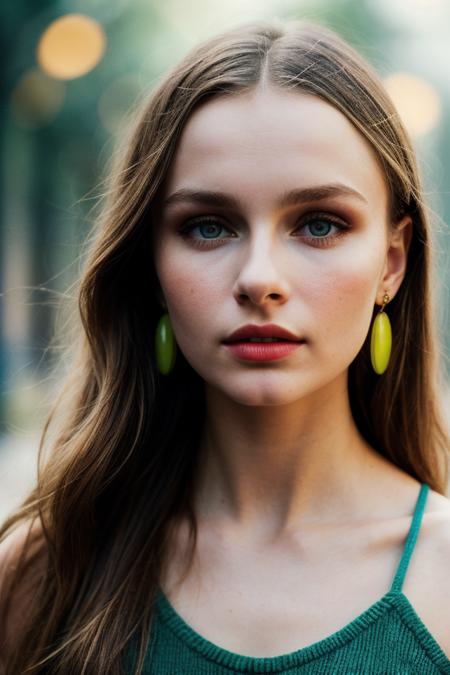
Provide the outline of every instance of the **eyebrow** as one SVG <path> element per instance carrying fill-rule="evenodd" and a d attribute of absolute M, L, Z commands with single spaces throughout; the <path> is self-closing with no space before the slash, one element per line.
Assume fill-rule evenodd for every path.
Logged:
<path fill-rule="evenodd" d="M 367 201 L 363 195 L 354 189 L 341 183 L 333 183 L 290 190 L 282 195 L 278 203 L 281 208 L 304 202 L 310 202 L 319 201 L 328 198 L 343 196 L 356 198 L 367 204 Z M 163 202 L 162 206 L 165 207 L 184 202 L 191 203 L 201 203 L 213 206 L 239 209 L 239 202 L 233 196 L 221 192 L 182 188 L 169 195 Z"/>

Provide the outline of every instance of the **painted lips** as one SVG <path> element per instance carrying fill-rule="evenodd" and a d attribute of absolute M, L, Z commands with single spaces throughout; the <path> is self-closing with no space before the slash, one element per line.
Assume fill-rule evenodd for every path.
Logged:
<path fill-rule="evenodd" d="M 304 342 L 285 341 L 275 342 L 261 342 L 239 341 L 241 342 L 226 343 L 225 346 L 238 358 L 253 361 L 270 361 L 279 359 L 287 356 L 304 344 Z"/>

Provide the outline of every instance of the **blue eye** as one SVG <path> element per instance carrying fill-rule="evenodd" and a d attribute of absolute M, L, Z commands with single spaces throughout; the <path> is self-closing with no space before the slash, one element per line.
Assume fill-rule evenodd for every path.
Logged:
<path fill-rule="evenodd" d="M 206 248 L 209 246 L 208 242 L 220 241 L 224 238 L 217 236 L 224 230 L 231 232 L 230 230 L 216 218 L 208 217 L 198 218 L 193 220 L 189 220 L 180 230 L 181 235 L 186 238 L 194 241 L 196 245 Z M 191 233 L 197 228 L 204 239 L 195 237 Z M 235 236 L 231 233 L 231 237 Z"/>
<path fill-rule="evenodd" d="M 306 223 L 305 226 L 312 228 L 318 229 L 318 233 L 316 230 L 316 234 L 321 237 L 329 233 L 330 227 L 334 224 L 324 219 L 315 219 L 310 222 Z M 321 224 L 317 228 L 317 223 Z"/>
<path fill-rule="evenodd" d="M 180 231 L 181 236 L 192 241 L 197 247 L 204 248 L 217 248 L 225 239 L 238 237 L 228 226 L 224 224 L 216 217 L 207 216 L 188 220 L 183 226 Z M 349 227 L 331 217 L 320 214 L 309 214 L 306 222 L 300 222 L 296 231 L 309 227 L 312 235 L 300 237 L 315 246 L 323 247 L 331 245 L 333 241 L 345 234 Z M 200 237 L 193 236 L 193 230 L 198 229 Z M 228 232 L 229 236 L 219 236 L 222 231 Z M 333 233 L 329 236 L 331 228 L 337 228 L 337 232 Z"/>
<path fill-rule="evenodd" d="M 203 236 L 207 238 L 214 238 L 214 236 L 218 234 L 218 230 L 222 230 L 224 226 L 213 221 L 207 221 L 204 223 L 200 224 L 194 227 L 198 227 Z"/>

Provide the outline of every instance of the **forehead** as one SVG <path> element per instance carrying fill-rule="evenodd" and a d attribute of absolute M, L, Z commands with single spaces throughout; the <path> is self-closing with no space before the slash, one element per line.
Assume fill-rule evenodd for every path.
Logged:
<path fill-rule="evenodd" d="M 386 208 L 387 192 L 384 175 L 373 148 L 344 114 L 317 96 L 295 91 L 266 86 L 243 93 L 215 98 L 199 106 L 190 117 L 182 132 L 166 182 L 166 194 L 179 188 L 190 187 L 231 191 L 244 202 L 258 190 L 258 202 L 268 201 L 287 189 L 326 183 L 342 182 L 362 193 L 372 207 L 384 213 Z"/>

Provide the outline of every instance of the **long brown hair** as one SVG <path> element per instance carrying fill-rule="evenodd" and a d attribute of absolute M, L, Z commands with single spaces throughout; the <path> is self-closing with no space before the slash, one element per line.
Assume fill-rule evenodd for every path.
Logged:
<path fill-rule="evenodd" d="M 36 488 L 0 529 L 2 539 L 21 522 L 40 524 L 30 532 L 27 553 L 11 581 L 10 593 L 45 550 L 45 560 L 28 607 L 28 622 L 19 631 L 8 674 L 47 672 L 53 674 L 122 673 L 124 653 L 132 638 L 140 647 L 136 673 L 140 673 L 152 623 L 153 605 L 173 524 L 181 517 L 189 519 L 192 555 L 197 534 L 193 503 L 196 483 L 199 441 L 205 414 L 203 382 L 179 352 L 175 369 L 169 377 L 158 374 L 154 356 L 154 329 L 161 314 L 151 248 L 152 209 L 175 152 L 180 133 L 197 104 L 213 97 L 228 96 L 255 87 L 264 75 L 276 86 L 315 94 L 341 111 L 370 143 L 383 167 L 390 193 L 390 229 L 407 213 L 413 218 L 413 230 L 405 278 L 388 308 L 394 334 L 390 368 L 380 377 L 371 368 L 369 336 L 349 369 L 349 388 L 352 413 L 362 436 L 379 452 L 416 479 L 445 495 L 448 479 L 449 440 L 440 405 L 443 383 L 439 378 L 440 351 L 432 293 L 431 230 L 414 153 L 402 123 L 376 72 L 357 52 L 330 29 L 305 21 L 270 21 L 245 25 L 218 35 L 196 47 L 162 79 L 141 108 L 133 130 L 113 167 L 110 187 L 88 248 L 78 292 L 79 333 L 65 385 L 45 424 L 39 448 L 39 474 Z"/>

